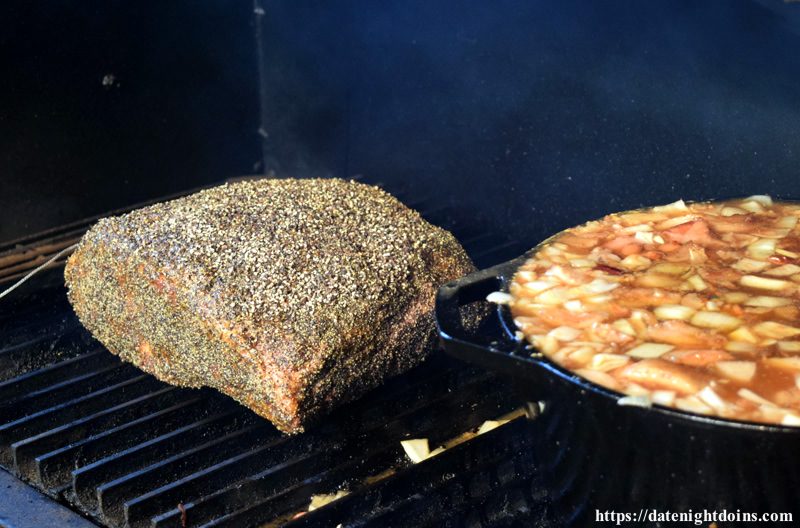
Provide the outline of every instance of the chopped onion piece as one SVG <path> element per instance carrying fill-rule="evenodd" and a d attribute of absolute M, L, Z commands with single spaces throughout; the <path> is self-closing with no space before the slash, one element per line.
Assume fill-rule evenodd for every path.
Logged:
<path fill-rule="evenodd" d="M 649 396 L 645 395 L 630 395 L 619 398 L 616 403 L 621 406 L 632 406 L 639 407 L 648 408 L 652 406 L 652 402 Z"/>
<path fill-rule="evenodd" d="M 715 364 L 715 368 L 723 375 L 728 378 L 741 383 L 747 383 L 751 381 L 755 374 L 756 370 L 756 364 L 752 361 L 719 361 Z"/>
<path fill-rule="evenodd" d="M 312 495 L 308 509 L 309 513 L 341 498 L 346 496 L 351 492 L 344 490 L 339 490 L 331 494 L 318 494 Z"/>
<path fill-rule="evenodd" d="M 696 220 L 697 216 L 690 214 L 671 218 L 657 224 L 656 227 L 659 230 L 664 230 Z"/>
<path fill-rule="evenodd" d="M 696 396 L 686 396 L 688 397 L 677 398 L 674 403 L 675 407 L 685 411 L 700 414 L 709 414 L 714 410 L 704 403 Z"/>
<path fill-rule="evenodd" d="M 574 299 L 576 300 L 571 300 L 564 303 L 564 307 L 569 311 L 574 312 L 580 312 L 584 310 L 584 305 L 580 300 Z"/>
<path fill-rule="evenodd" d="M 576 369 L 575 373 L 589 381 L 598 385 L 614 390 L 619 390 L 620 386 L 616 379 L 608 373 L 590 369 Z"/>
<path fill-rule="evenodd" d="M 632 336 L 637 336 L 636 332 L 629 321 L 625 319 L 620 319 L 615 321 L 612 325 L 615 329 L 627 335 Z"/>
<path fill-rule="evenodd" d="M 722 207 L 721 214 L 724 217 L 728 217 L 743 214 L 747 214 L 747 211 L 739 208 L 730 206 Z"/>
<path fill-rule="evenodd" d="M 784 228 L 793 229 L 796 227 L 798 220 L 797 216 L 793 216 L 785 216 L 780 218 L 775 224 L 776 226 Z"/>
<path fill-rule="evenodd" d="M 686 280 L 692 288 L 697 291 L 702 291 L 707 289 L 707 285 L 703 279 L 698 275 L 693 275 Z"/>
<path fill-rule="evenodd" d="M 705 263 L 708 259 L 704 248 L 700 247 L 694 247 L 690 246 L 688 251 L 689 255 L 689 260 L 691 264 L 696 266 Z"/>
<path fill-rule="evenodd" d="M 768 258 L 775 252 L 776 246 L 776 240 L 768 238 L 761 238 L 747 246 L 747 252 L 749 256 L 757 260 L 763 260 Z"/>
<path fill-rule="evenodd" d="M 729 331 L 739 327 L 742 323 L 741 319 L 722 312 L 698 311 L 690 320 L 691 324 L 698 327 L 714 329 L 725 331 Z"/>
<path fill-rule="evenodd" d="M 792 286 L 790 282 L 778 279 L 765 278 L 753 275 L 744 275 L 740 278 L 739 282 L 742 286 L 773 291 L 784 290 Z"/>
<path fill-rule="evenodd" d="M 693 308 L 687 306 L 681 305 L 666 304 L 656 307 L 653 311 L 657 318 L 663 320 L 682 320 L 687 321 L 694 315 L 695 311 Z"/>
<path fill-rule="evenodd" d="M 778 341 L 777 344 L 778 349 L 782 352 L 789 353 L 800 353 L 800 341 Z"/>
<path fill-rule="evenodd" d="M 651 232 L 643 232 L 641 231 L 634 234 L 634 239 L 644 244 L 655 244 L 654 238 L 654 234 Z"/>
<path fill-rule="evenodd" d="M 724 349 L 729 352 L 736 354 L 752 354 L 756 353 L 758 349 L 754 343 L 743 341 L 730 341 L 725 344 Z"/>
<path fill-rule="evenodd" d="M 594 304 L 600 304 L 607 303 L 613 300 L 615 298 L 611 295 L 606 295 L 596 295 L 589 297 L 585 298 L 584 301 Z"/>
<path fill-rule="evenodd" d="M 787 413 L 782 420 L 780 424 L 787 426 L 800 426 L 800 416 L 791 413 Z"/>
<path fill-rule="evenodd" d="M 752 213 L 759 213 L 764 211 L 763 207 L 759 202 L 750 200 L 741 204 L 740 203 L 740 207 Z"/>
<path fill-rule="evenodd" d="M 736 393 L 741 397 L 754 403 L 765 406 L 770 407 L 775 407 L 775 404 L 759 395 L 749 389 L 745 388 L 742 388 Z"/>
<path fill-rule="evenodd" d="M 792 300 L 788 298 L 769 296 L 756 296 L 747 300 L 744 304 L 747 306 L 766 307 L 773 308 L 792 304 Z"/>
<path fill-rule="evenodd" d="M 616 354 L 601 353 L 595 355 L 592 359 L 589 368 L 599 371 L 606 372 L 623 366 L 630 362 L 630 358 L 624 355 Z"/>
<path fill-rule="evenodd" d="M 764 337 L 777 339 L 781 339 L 795 336 L 800 334 L 800 329 L 784 324 L 771 321 L 767 321 L 756 324 L 753 328 L 754 332 Z"/>
<path fill-rule="evenodd" d="M 761 231 L 759 234 L 761 237 L 771 239 L 780 239 L 785 237 L 792 231 L 789 229 L 782 228 L 784 229 L 774 229 Z"/>
<path fill-rule="evenodd" d="M 613 290 L 621 284 L 614 282 L 609 282 L 605 280 L 598 278 L 580 288 L 590 293 L 604 293 Z"/>
<path fill-rule="evenodd" d="M 656 273 L 648 273 L 637 277 L 635 282 L 638 286 L 650 288 L 658 288 L 673 289 L 680 284 L 680 279 L 673 276 Z"/>
<path fill-rule="evenodd" d="M 646 223 L 631 225 L 620 230 L 621 233 L 629 234 L 631 233 L 648 232 L 652 231 L 652 226 Z"/>
<path fill-rule="evenodd" d="M 644 269 L 650 266 L 651 260 L 641 255 L 637 254 L 633 254 L 626 257 L 621 261 L 620 260 L 620 265 L 627 269 L 632 271 L 636 271 Z"/>
<path fill-rule="evenodd" d="M 429 443 L 427 438 L 423 438 L 421 439 L 410 439 L 401 441 L 401 444 L 406 454 L 413 463 L 418 463 L 428 458 L 430 454 Z"/>
<path fill-rule="evenodd" d="M 689 210 L 686 204 L 682 198 L 672 203 L 660 206 L 656 206 L 652 208 L 652 212 L 664 213 L 685 211 Z"/>
<path fill-rule="evenodd" d="M 759 272 L 763 270 L 769 266 L 769 263 L 765 261 L 749 259 L 750 258 L 743 258 L 736 263 L 732 265 L 732 268 L 743 273 L 748 273 Z"/>
<path fill-rule="evenodd" d="M 800 254 L 783 249 L 779 248 L 777 250 L 776 248 L 776 253 L 791 258 L 800 258 Z"/>
<path fill-rule="evenodd" d="M 741 304 L 745 302 L 749 297 L 749 295 L 743 292 L 734 291 L 736 292 L 728 292 L 723 294 L 723 297 L 726 302 L 734 304 Z"/>
<path fill-rule="evenodd" d="M 517 272 L 514 278 L 519 281 L 525 283 L 523 282 L 528 282 L 536 280 L 536 274 L 531 271 L 524 270 Z"/>
<path fill-rule="evenodd" d="M 540 335 L 532 336 L 533 344 L 543 353 L 549 355 L 556 353 L 560 347 L 559 343 L 554 337 L 547 335 L 542 336 Z"/>
<path fill-rule="evenodd" d="M 625 352 L 629 356 L 639 358 L 657 358 L 674 349 L 674 346 L 665 344 L 645 342 Z"/>
<path fill-rule="evenodd" d="M 561 326 L 556 328 L 555 328 L 548 333 L 548 335 L 553 337 L 559 341 L 572 341 L 576 339 L 583 333 L 579 330 L 568 326 Z"/>
<path fill-rule="evenodd" d="M 680 263 L 666 262 L 659 262 L 651 267 L 650 271 L 657 273 L 661 273 L 669 275 L 681 275 L 685 273 L 691 269 L 689 265 Z"/>
<path fill-rule="evenodd" d="M 581 364 L 583 366 L 587 365 L 593 358 L 597 352 L 591 347 L 587 347 L 583 346 L 585 347 L 580 347 L 572 352 L 568 356 L 570 361 Z"/>
<path fill-rule="evenodd" d="M 764 362 L 770 366 L 781 369 L 793 371 L 800 371 L 800 357 L 786 357 L 782 358 L 778 357 L 772 357 L 763 359 Z"/>
<path fill-rule="evenodd" d="M 588 259 L 577 258 L 571 259 L 569 261 L 570 266 L 578 268 L 590 268 L 595 266 L 597 264 L 593 261 Z"/>
<path fill-rule="evenodd" d="M 487 301 L 493 303 L 502 305 L 506 305 L 510 304 L 513 299 L 511 295 L 507 293 L 503 292 L 491 292 L 486 298 Z"/>
<path fill-rule="evenodd" d="M 764 274 L 772 276 L 781 276 L 779 277 L 789 276 L 800 273 L 800 266 L 793 264 L 785 264 L 766 271 L 765 270 Z"/>
<path fill-rule="evenodd" d="M 712 408 L 718 411 L 723 411 L 729 407 L 730 405 L 721 398 L 710 386 L 705 386 L 697 395 L 697 397 Z"/>
<path fill-rule="evenodd" d="M 536 296 L 536 302 L 549 305 L 555 305 L 562 304 L 568 300 L 572 299 L 578 296 L 577 294 L 572 292 L 568 289 L 563 287 L 557 287 L 545 291 Z"/>
<path fill-rule="evenodd" d="M 664 390 L 656 390 L 651 393 L 651 398 L 652 402 L 660 405 L 669 406 L 673 405 L 676 395 L 676 391 Z"/>
<path fill-rule="evenodd" d="M 534 293 L 539 293 L 554 287 L 558 285 L 558 283 L 552 281 L 540 280 L 535 281 L 531 281 L 524 284 L 524 288 Z"/>
<path fill-rule="evenodd" d="M 770 207 L 773 205 L 773 201 L 771 197 L 767 195 L 754 195 L 747 198 L 748 201 L 753 201 L 757 202 L 765 207 Z"/>

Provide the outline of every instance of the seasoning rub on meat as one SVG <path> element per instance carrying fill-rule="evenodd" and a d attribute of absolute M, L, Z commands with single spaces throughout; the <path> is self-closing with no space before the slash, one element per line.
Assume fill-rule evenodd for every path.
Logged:
<path fill-rule="evenodd" d="M 798 204 L 774 203 L 767 195 L 738 200 L 687 204 L 681 201 L 669 205 L 616 214 L 561 232 L 538 247 L 533 256 L 518 270 L 510 286 L 510 308 L 521 334 L 550 359 L 594 382 L 635 397 L 636 401 L 672 406 L 687 411 L 735 419 L 800 426 L 800 237 Z"/>
<path fill-rule="evenodd" d="M 225 185 L 98 222 L 85 236 L 68 262 L 65 273 L 71 302 L 82 323 L 111 351 L 165 381 L 185 387 L 212 386 L 229 395 L 290 433 L 296 433 L 340 403 L 356 398 L 385 379 L 421 362 L 434 340 L 433 302 L 437 286 L 475 270 L 453 235 L 430 224 L 386 192 L 363 184 L 333 179 L 265 179 Z"/>

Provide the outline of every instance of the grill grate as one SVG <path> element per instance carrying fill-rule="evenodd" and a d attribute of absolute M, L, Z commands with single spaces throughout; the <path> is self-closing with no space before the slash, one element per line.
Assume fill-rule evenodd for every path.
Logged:
<path fill-rule="evenodd" d="M 417 525 L 505 526 L 542 509 L 530 454 L 530 421 L 519 418 L 413 466 L 407 461 L 400 444 L 401 439 L 427 437 L 434 446 L 522 405 L 518 397 L 494 376 L 440 355 L 340 410 L 308 433 L 294 437 L 283 436 L 264 420 L 214 391 L 170 387 L 126 364 L 99 346 L 81 327 L 66 302 L 58 268 L 33 281 L 14 309 L 0 316 L 0 464 L 51 497 L 107 526 L 194 526 L 329 525 L 385 526 L 406 525 L 412 517 Z M 454 229 L 480 267 L 518 254 L 520 247 L 476 231 Z M 413 207 L 429 206 L 428 219 L 445 226 L 453 214 L 433 201 L 404 200 Z M 303 516 L 312 495 L 348 489 L 350 494 Z M 89 221 L 53 235 L 72 237 L 89 225 Z M 23 250 L 24 255 L 42 255 L 47 251 Z M 22 261 L 9 259 L 12 268 Z M 53 246 L 51 235 L 44 244 Z"/>

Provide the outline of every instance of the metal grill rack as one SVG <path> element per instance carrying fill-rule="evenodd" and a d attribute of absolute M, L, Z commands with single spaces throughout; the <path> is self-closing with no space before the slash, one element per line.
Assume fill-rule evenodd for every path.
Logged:
<path fill-rule="evenodd" d="M 415 465 L 407 461 L 400 440 L 425 437 L 435 446 L 524 404 L 500 378 L 436 354 L 431 360 L 338 411 L 306 434 L 291 437 L 282 435 L 267 422 L 215 391 L 182 389 L 167 385 L 119 360 L 91 338 L 80 325 L 66 301 L 59 266 L 34 280 L 0 316 L 0 465 L 52 498 L 99 524 L 110 526 L 334 526 L 376 526 L 427 525 L 509 526 L 544 509 L 530 448 L 532 422 L 521 417 Z M 90 225 L 91 219 L 5 249 L 3 264 L 14 269 L 0 277 L 16 278 L 77 237 Z M 521 250 L 512 244 L 461 226 L 454 230 L 480 267 L 502 260 Z M 435 208 L 436 200 L 405 200 L 432 221 L 444 226 L 452 214 L 445 208 Z M 312 495 L 330 493 L 346 489 L 349 494 L 321 508 L 305 513 Z"/>

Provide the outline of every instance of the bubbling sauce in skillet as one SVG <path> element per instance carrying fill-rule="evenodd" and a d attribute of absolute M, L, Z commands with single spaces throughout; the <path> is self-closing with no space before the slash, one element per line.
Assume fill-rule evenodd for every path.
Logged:
<path fill-rule="evenodd" d="M 768 196 L 754 196 L 747 199 L 687 204 L 681 201 L 669 205 L 615 214 L 562 232 L 540 245 L 532 258 L 519 268 L 510 285 L 508 302 L 520 334 L 548 358 L 591 381 L 631 396 L 640 404 L 657 403 L 691 412 L 741 420 L 800 426 L 800 204 L 774 203 Z"/>

